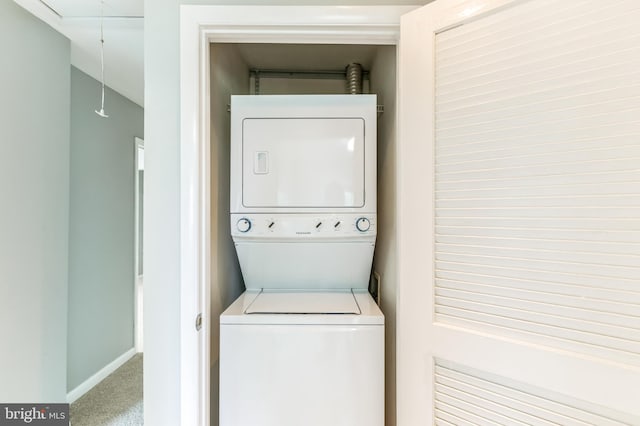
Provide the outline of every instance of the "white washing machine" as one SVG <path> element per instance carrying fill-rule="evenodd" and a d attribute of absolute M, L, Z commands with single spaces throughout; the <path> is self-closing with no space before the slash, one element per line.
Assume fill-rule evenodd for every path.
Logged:
<path fill-rule="evenodd" d="M 231 231 L 247 290 L 220 316 L 220 426 L 382 426 L 384 422 L 384 316 L 367 291 L 376 237 L 376 95 L 305 95 L 301 96 L 233 96 L 231 103 Z"/>

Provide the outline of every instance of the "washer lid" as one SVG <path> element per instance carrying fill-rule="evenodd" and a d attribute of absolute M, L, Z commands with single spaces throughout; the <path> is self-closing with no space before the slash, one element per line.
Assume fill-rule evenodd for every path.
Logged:
<path fill-rule="evenodd" d="M 287 292 L 261 291 L 244 312 L 246 314 L 354 314 L 359 315 L 362 313 L 353 293 L 349 292 Z"/>
<path fill-rule="evenodd" d="M 384 326 L 384 316 L 371 296 L 368 292 L 355 290 L 314 292 L 294 291 L 255 291 L 249 290 L 241 294 L 220 316 L 220 327 L 230 325 L 324 325 L 364 325 Z M 358 311 L 354 313 L 331 314 L 319 313 L 300 313 L 300 311 L 310 311 L 308 302 L 306 309 L 296 308 L 282 308 L 278 311 L 293 311 L 297 312 L 273 313 L 275 305 L 286 306 L 278 301 L 273 304 L 266 303 L 269 313 L 246 312 L 254 310 L 251 306 L 255 300 L 265 296 L 268 303 L 272 298 L 285 300 L 294 304 L 303 299 L 317 302 L 317 306 L 333 312 L 347 310 L 335 306 L 327 307 L 325 303 L 330 298 L 335 297 L 342 300 L 341 306 L 349 305 L 349 310 L 354 310 L 353 305 L 355 299 Z M 322 298 L 323 302 L 318 302 Z"/>

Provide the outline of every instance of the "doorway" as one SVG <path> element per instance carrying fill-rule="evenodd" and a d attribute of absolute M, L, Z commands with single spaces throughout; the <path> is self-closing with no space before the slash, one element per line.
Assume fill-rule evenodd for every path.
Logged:
<path fill-rule="evenodd" d="M 398 37 L 399 17 L 415 7 L 352 7 L 339 11 L 346 19 L 341 25 L 326 24 L 334 19 L 336 11 L 334 7 L 309 7 L 295 8 L 227 7 L 182 7 L 181 51 L 183 55 L 181 76 L 183 80 L 181 111 L 183 135 L 181 157 L 182 193 L 213 194 L 217 189 L 212 187 L 215 171 L 211 160 L 214 148 L 210 142 L 219 128 L 211 118 L 215 108 L 222 118 L 217 123 L 228 121 L 227 100 L 221 101 L 213 96 L 209 99 L 213 76 L 210 43 L 219 44 L 239 43 L 246 44 L 282 44 L 387 46 L 394 55 Z M 215 350 L 215 324 L 205 320 L 203 328 L 199 331 L 192 326 L 199 315 L 211 319 L 216 317 L 209 302 L 220 295 L 212 295 L 213 269 L 211 253 L 214 233 L 215 203 L 220 197 L 196 198 L 183 216 L 181 234 L 183 251 L 182 264 L 181 306 L 183 314 L 181 360 L 183 383 L 181 398 L 183 404 L 182 421 L 186 424 L 209 424 L 209 411 L 211 391 L 210 382 L 216 378 L 209 375 L 210 369 L 211 349 Z M 274 23 L 278 29 L 262 27 L 256 31 L 255 22 L 250 22 L 244 30 L 238 30 L 238 24 L 250 15 Z M 392 111 L 395 104 L 395 95 L 385 100 L 385 112 Z M 194 121 L 199 123 L 198 136 L 194 141 L 191 125 Z M 395 127 L 390 125 L 383 131 L 395 137 Z M 392 243 L 387 246 L 389 256 L 381 256 L 382 259 L 391 259 Z M 390 112 L 386 116 L 395 118 L 395 112 Z M 395 78 L 389 87 L 395 90 Z M 215 405 L 211 405 L 212 411 L 215 419 Z M 387 297 L 388 302 L 394 301 L 395 297 Z M 201 51 L 197 45 L 208 47 Z M 198 30 L 193 32 L 195 22 Z M 395 62 L 391 68 L 395 71 Z"/>
<path fill-rule="evenodd" d="M 217 419 L 219 316 L 226 307 L 238 297 L 244 288 L 229 228 L 229 165 L 230 161 L 229 96 L 248 94 L 273 95 L 314 94 L 346 94 L 347 86 L 344 70 L 349 63 L 358 62 L 364 70 L 363 92 L 377 95 L 378 112 L 377 117 L 378 134 L 377 143 L 378 230 L 374 260 L 375 292 L 385 315 L 386 401 L 387 424 L 391 424 L 395 415 L 395 330 L 396 271 L 395 232 L 396 139 L 395 135 L 396 121 L 395 101 L 396 97 L 396 45 L 263 43 L 210 43 L 210 86 L 211 135 L 210 150 L 211 178 L 211 217 L 210 271 L 211 293 L 210 307 L 211 353 L 211 418 Z"/>

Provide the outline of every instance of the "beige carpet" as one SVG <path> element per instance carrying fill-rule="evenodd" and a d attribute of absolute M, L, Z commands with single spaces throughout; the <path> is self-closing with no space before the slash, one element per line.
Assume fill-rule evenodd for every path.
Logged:
<path fill-rule="evenodd" d="M 70 407 L 71 426 L 89 426 L 118 425 L 136 426 L 143 425 L 143 359 L 142 354 L 137 354 L 127 362 L 75 402 Z"/>

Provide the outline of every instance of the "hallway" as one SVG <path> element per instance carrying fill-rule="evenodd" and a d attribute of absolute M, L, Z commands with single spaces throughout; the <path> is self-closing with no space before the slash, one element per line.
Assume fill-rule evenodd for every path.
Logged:
<path fill-rule="evenodd" d="M 71 424 L 75 426 L 102 426 L 106 425 L 123 426 L 138 426 L 143 424 L 143 356 L 140 352 L 132 358 L 70 406 Z"/>

